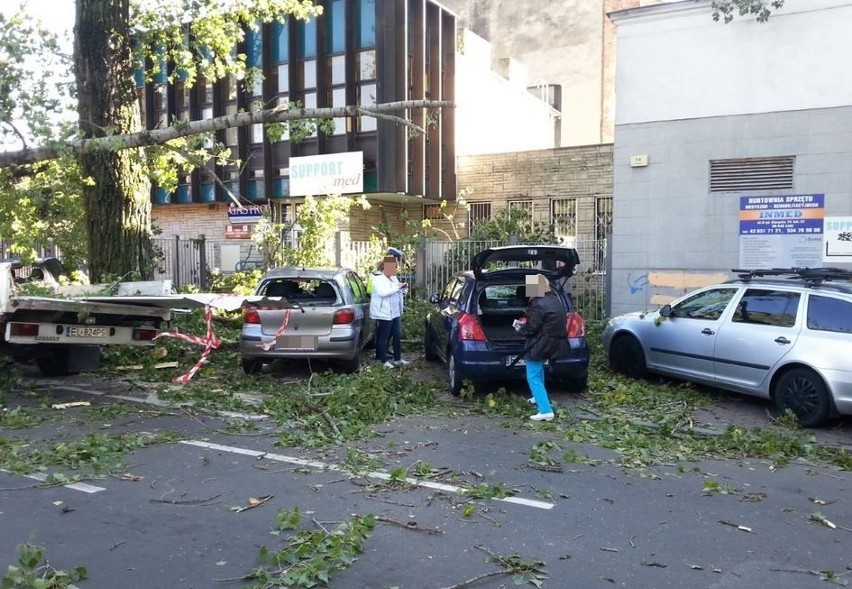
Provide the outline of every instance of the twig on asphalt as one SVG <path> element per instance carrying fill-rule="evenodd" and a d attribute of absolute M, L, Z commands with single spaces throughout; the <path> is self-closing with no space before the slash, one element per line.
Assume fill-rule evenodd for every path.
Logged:
<path fill-rule="evenodd" d="M 415 504 L 405 503 L 382 498 L 378 496 L 371 493 L 368 493 L 364 495 L 367 498 L 382 502 L 389 504 L 401 506 L 411 508 L 415 508 L 416 506 Z"/>
<path fill-rule="evenodd" d="M 412 521 L 408 522 L 403 522 L 384 516 L 378 516 L 374 519 L 381 522 L 398 526 L 407 529 L 432 534 L 444 534 L 443 530 L 419 526 L 417 523 Z"/>
<path fill-rule="evenodd" d="M 511 572 L 507 570 L 503 570 L 501 571 L 494 571 L 476 576 L 451 586 L 445 587 L 441 589 L 460 589 L 474 584 L 484 579 L 500 575 L 507 575 Z"/>
<path fill-rule="evenodd" d="M 203 499 L 181 500 L 155 499 L 149 499 L 149 502 L 176 505 L 199 505 L 203 506 L 211 504 L 217 499 L 222 495 L 220 493 L 209 498 Z"/>

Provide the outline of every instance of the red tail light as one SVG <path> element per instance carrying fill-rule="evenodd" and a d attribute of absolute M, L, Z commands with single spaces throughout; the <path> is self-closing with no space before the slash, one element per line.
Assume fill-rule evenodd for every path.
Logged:
<path fill-rule="evenodd" d="M 153 340 L 155 336 L 159 333 L 158 330 L 149 328 L 137 328 L 133 330 L 132 339 L 138 341 L 149 341 Z"/>
<path fill-rule="evenodd" d="M 586 336 L 586 329 L 584 321 L 581 315 L 575 312 L 566 313 L 566 337 L 571 338 L 580 338 Z"/>
<path fill-rule="evenodd" d="M 486 341 L 486 336 L 478 317 L 476 315 L 465 313 L 461 313 L 458 319 L 459 333 L 460 339 L 471 341 Z"/>
<path fill-rule="evenodd" d="M 36 337 L 39 333 L 39 324 L 17 323 L 11 323 L 10 329 L 11 331 L 11 336 L 26 337 Z"/>
<path fill-rule="evenodd" d="M 335 311 L 333 318 L 333 325 L 342 325 L 351 324 L 355 319 L 355 310 L 351 308 L 343 308 Z"/>
<path fill-rule="evenodd" d="M 249 307 L 244 309 L 243 313 L 243 317 L 244 323 L 249 324 L 260 324 L 261 322 L 259 314 L 256 308 Z"/>

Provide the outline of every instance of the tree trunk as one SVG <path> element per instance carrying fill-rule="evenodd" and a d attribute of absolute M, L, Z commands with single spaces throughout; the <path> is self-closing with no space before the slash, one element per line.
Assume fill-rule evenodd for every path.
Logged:
<path fill-rule="evenodd" d="M 88 179 L 83 190 L 88 246 L 89 273 L 92 281 L 100 281 L 106 277 L 121 277 L 129 275 L 143 279 L 152 277 L 152 258 L 150 182 L 145 174 L 143 154 L 140 149 L 127 149 L 115 152 L 100 152 L 81 154 L 79 160 L 83 177 Z M 129 0 L 76 0 L 75 67 L 81 137 L 88 138 L 142 131 L 141 116 L 135 87 L 129 21 Z"/>

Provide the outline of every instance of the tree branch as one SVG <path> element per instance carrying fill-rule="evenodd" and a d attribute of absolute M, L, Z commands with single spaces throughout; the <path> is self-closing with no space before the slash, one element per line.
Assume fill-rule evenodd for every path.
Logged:
<path fill-rule="evenodd" d="M 423 132 L 423 129 L 401 117 L 392 116 L 387 114 L 411 109 L 453 108 L 454 103 L 447 101 L 416 100 L 378 104 L 370 107 L 352 106 L 310 109 L 291 109 L 285 105 L 258 111 L 244 112 L 197 121 L 182 121 L 163 129 L 146 130 L 136 133 L 110 136 L 66 142 L 59 147 L 45 147 L 0 153 L 0 168 L 30 164 L 58 158 L 63 149 L 77 155 L 96 152 L 116 152 L 121 150 L 162 144 L 178 138 L 256 124 L 266 124 L 297 120 L 368 116 L 395 121 Z"/>

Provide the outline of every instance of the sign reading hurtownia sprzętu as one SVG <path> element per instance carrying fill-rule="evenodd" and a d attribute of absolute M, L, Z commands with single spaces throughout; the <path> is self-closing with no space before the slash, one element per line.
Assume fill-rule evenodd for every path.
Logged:
<path fill-rule="evenodd" d="M 363 151 L 297 157 L 293 157 L 289 159 L 290 182 L 290 196 L 298 196 L 336 194 L 350 194 L 363 192 Z"/>
<path fill-rule="evenodd" d="M 769 268 L 816 267 L 821 265 L 822 258 L 825 194 L 802 194 L 798 195 L 746 196 L 740 197 L 739 225 L 740 247 L 740 268 L 748 269 Z"/>

